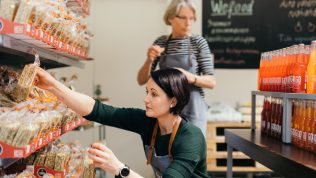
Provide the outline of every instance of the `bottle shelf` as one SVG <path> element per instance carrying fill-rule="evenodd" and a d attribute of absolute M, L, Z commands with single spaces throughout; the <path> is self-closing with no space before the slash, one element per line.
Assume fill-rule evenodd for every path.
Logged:
<path fill-rule="evenodd" d="M 283 100 L 283 108 L 282 129 L 282 142 L 287 143 L 291 143 L 291 132 L 292 112 L 292 99 L 293 99 L 316 100 L 316 94 L 296 93 L 292 93 L 272 92 L 256 91 L 252 91 L 251 93 L 252 103 L 251 110 L 252 126 L 252 130 L 255 130 L 256 116 L 255 118 L 256 109 L 255 105 L 256 101 L 256 97 L 257 95 L 262 96 L 268 96 L 282 98 Z"/>

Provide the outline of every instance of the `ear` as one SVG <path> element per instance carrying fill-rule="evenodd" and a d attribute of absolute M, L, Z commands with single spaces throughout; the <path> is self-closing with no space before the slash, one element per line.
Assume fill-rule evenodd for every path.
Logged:
<path fill-rule="evenodd" d="M 177 104 L 177 100 L 174 96 L 171 100 L 170 106 L 171 108 L 176 106 Z"/>

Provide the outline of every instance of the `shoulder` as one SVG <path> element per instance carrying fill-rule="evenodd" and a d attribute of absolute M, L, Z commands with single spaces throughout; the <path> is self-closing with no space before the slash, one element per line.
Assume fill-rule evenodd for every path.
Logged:
<path fill-rule="evenodd" d="M 185 122 L 187 123 L 184 123 L 178 132 L 176 136 L 177 142 L 179 145 L 177 146 L 184 148 L 192 148 L 193 145 L 198 146 L 204 147 L 205 143 L 205 138 L 203 134 L 199 128 L 195 126 L 191 123 L 189 122 Z"/>
<path fill-rule="evenodd" d="M 168 35 L 161 35 L 163 36 L 159 36 L 159 37 L 155 39 L 154 44 L 162 44 L 166 43 L 167 39 L 168 39 Z"/>
<path fill-rule="evenodd" d="M 207 42 L 203 36 L 202 38 L 202 36 L 197 34 L 193 34 L 191 37 L 191 41 L 197 45 L 198 46 L 202 45 L 206 43 L 207 43 Z"/>

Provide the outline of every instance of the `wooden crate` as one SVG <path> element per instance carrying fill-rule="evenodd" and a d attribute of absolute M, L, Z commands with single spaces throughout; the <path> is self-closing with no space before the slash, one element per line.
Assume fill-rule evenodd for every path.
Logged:
<path fill-rule="evenodd" d="M 227 164 L 227 146 L 225 142 L 224 129 L 235 128 L 251 128 L 251 122 L 208 122 L 206 137 L 207 147 L 207 164 L 208 168 L 207 168 L 209 172 L 227 172 L 226 162 Z M 263 166 L 259 163 L 254 161 L 244 154 L 238 151 L 234 150 L 233 153 L 233 172 L 267 172 L 271 170 Z M 260 123 L 256 123 L 257 128 L 260 127 Z"/>

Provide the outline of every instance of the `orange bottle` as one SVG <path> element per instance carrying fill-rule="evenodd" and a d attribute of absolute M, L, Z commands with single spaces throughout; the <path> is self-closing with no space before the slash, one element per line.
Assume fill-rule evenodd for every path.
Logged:
<path fill-rule="evenodd" d="M 312 129 L 313 115 L 312 110 L 313 112 L 313 101 L 309 100 L 307 104 L 307 112 L 305 124 L 304 128 L 306 133 L 306 138 L 305 147 L 304 147 L 305 149 L 310 150 L 312 149 L 312 140 L 313 142 L 312 135 Z"/>
<path fill-rule="evenodd" d="M 314 100 L 314 105 L 313 110 L 314 108 L 313 116 L 312 131 L 313 134 L 312 135 L 313 142 L 312 151 L 316 153 L 316 103 Z"/>
<path fill-rule="evenodd" d="M 278 105 L 278 109 L 277 124 L 277 133 L 276 137 L 280 140 L 282 139 L 282 131 L 283 115 L 283 101 L 280 97 L 279 99 Z"/>
<path fill-rule="evenodd" d="M 295 58 L 293 74 L 293 92 L 296 93 L 305 93 L 305 83 L 306 71 L 307 67 L 304 59 L 304 55 L 305 49 L 304 44 L 300 44 L 299 46 L 294 48 Z"/>
<path fill-rule="evenodd" d="M 264 97 L 263 110 L 262 108 L 261 115 L 261 132 L 263 133 L 267 132 L 265 131 L 266 129 L 266 115 L 267 101 L 267 97 Z"/>
<path fill-rule="evenodd" d="M 275 136 L 275 131 L 276 131 L 275 127 L 276 119 L 276 98 L 272 98 L 271 100 L 271 104 L 270 117 L 271 118 L 270 121 L 270 130 L 269 135 L 273 137 Z"/>
<path fill-rule="evenodd" d="M 298 126 L 297 122 L 299 113 L 300 109 L 299 111 L 299 106 L 298 101 L 294 100 L 293 103 L 293 111 L 291 123 L 291 132 L 292 130 L 291 137 L 291 143 L 295 145 L 297 145 L 297 130 Z"/>
<path fill-rule="evenodd" d="M 310 55 L 309 61 L 307 69 L 307 93 L 316 93 L 316 40 L 314 41 L 312 41 Z"/>
<path fill-rule="evenodd" d="M 261 55 L 259 67 L 258 72 L 258 83 L 257 90 L 261 91 L 262 89 L 262 81 L 263 75 L 262 77 L 263 71 L 263 67 L 264 63 L 263 65 L 264 61 L 263 63 L 264 59 L 264 53 L 261 54 Z"/>
<path fill-rule="evenodd" d="M 292 67 L 291 52 L 291 47 L 287 47 L 286 50 L 285 54 L 286 64 L 286 70 L 285 85 L 285 92 L 291 92 L 291 83 Z"/>
<path fill-rule="evenodd" d="M 305 45 L 304 56 L 304 62 L 306 67 L 305 76 L 305 93 L 307 93 L 307 69 L 309 61 L 310 56 L 311 46 L 309 45 Z"/>
<path fill-rule="evenodd" d="M 271 130 L 271 97 L 268 97 L 267 101 L 266 116 L 265 115 L 266 121 L 266 127 L 265 132 L 268 136 L 270 134 Z"/>
<path fill-rule="evenodd" d="M 286 75 L 287 65 L 286 61 L 287 63 L 286 58 L 286 49 L 284 48 L 282 49 L 281 50 L 280 58 L 281 60 L 281 70 L 280 68 L 281 75 L 280 73 L 281 77 L 281 92 L 285 92 L 286 88 L 285 90 L 286 86 Z"/>
<path fill-rule="evenodd" d="M 303 100 L 302 103 L 302 108 L 301 112 L 302 116 L 300 116 L 301 118 L 299 122 L 299 147 L 304 148 L 306 144 L 307 139 L 306 128 L 305 130 L 305 125 L 307 118 L 307 104 L 306 100 Z"/>

